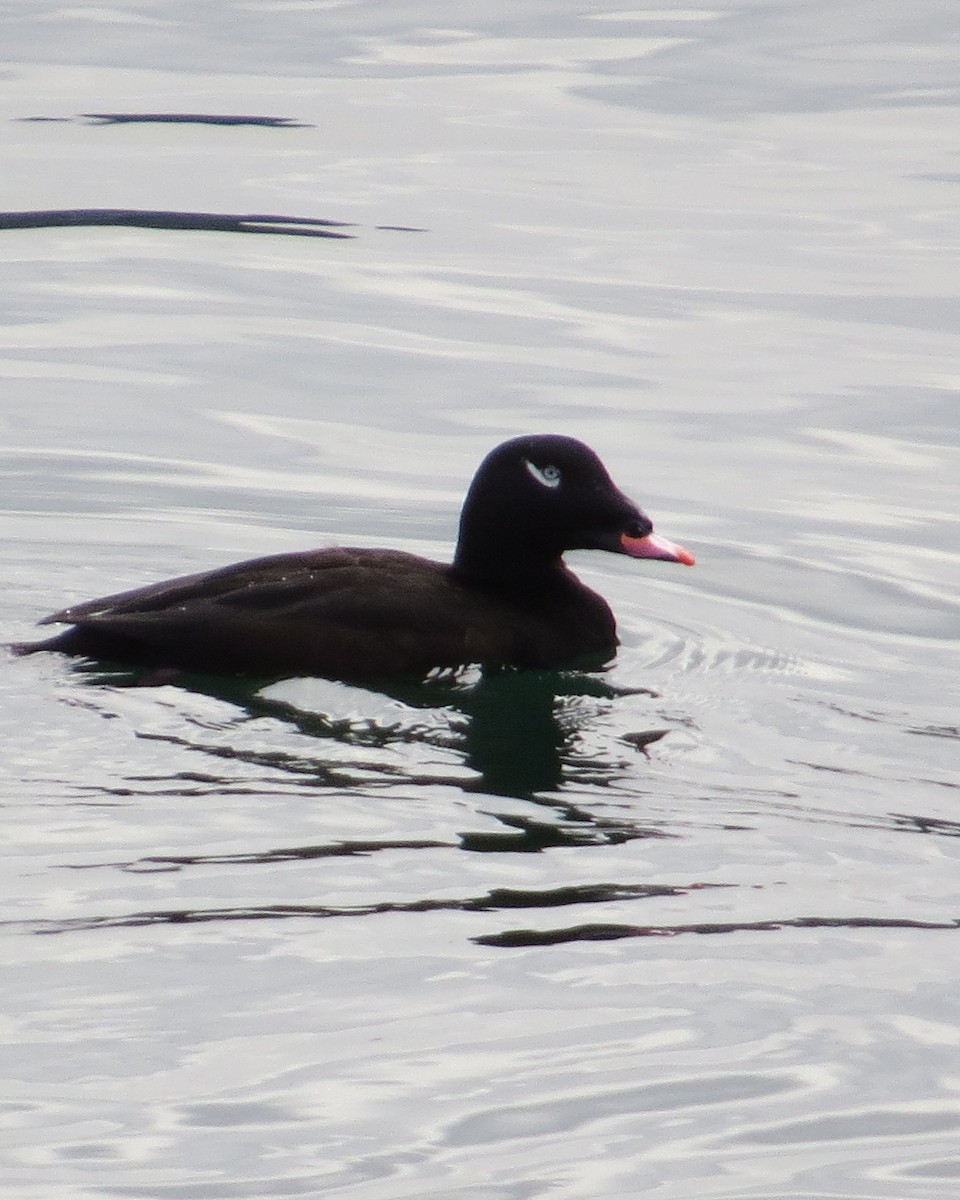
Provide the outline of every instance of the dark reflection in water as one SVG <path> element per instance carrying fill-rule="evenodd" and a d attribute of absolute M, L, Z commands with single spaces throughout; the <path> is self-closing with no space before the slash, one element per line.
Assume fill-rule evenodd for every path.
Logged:
<path fill-rule="evenodd" d="M 517 909 L 536 909 L 664 897 L 677 897 L 708 888 L 730 887 L 735 885 L 695 883 L 687 885 L 617 884 L 600 883 L 539 890 L 496 888 L 482 896 L 457 899 L 426 898 L 412 901 L 386 901 L 346 906 L 287 904 L 198 909 L 182 909 L 139 912 L 118 916 L 22 921 L 0 921 L 0 927 L 26 929 L 38 933 L 54 933 L 105 928 L 134 927 L 158 924 L 182 924 L 273 919 L 351 917 L 390 913 L 416 913 L 442 911 L 489 912 Z M 236 858 L 225 857 L 205 861 L 244 861 Z M 479 943 L 500 944 L 483 938 L 475 938 Z"/>
<path fill-rule="evenodd" d="M 441 676 L 423 683 L 385 686 L 377 692 L 412 709 L 445 713 L 443 722 L 428 718 L 421 724 L 401 726 L 303 709 L 263 694 L 264 681 L 238 677 L 177 675 L 177 686 L 236 706 L 251 719 L 269 717 L 283 722 L 300 734 L 317 740 L 319 751 L 326 739 L 361 749 L 420 742 L 462 750 L 464 762 L 478 777 L 465 782 L 460 774 L 445 778 L 434 773 L 419 779 L 415 768 L 359 758 L 330 765 L 319 756 L 196 742 L 185 735 L 139 732 L 140 738 L 169 742 L 210 755 L 279 770 L 318 785 L 355 787 L 358 768 L 387 784 L 399 778 L 427 785 L 444 784 L 489 795 L 521 798 L 559 810 L 569 822 L 592 824 L 597 818 L 576 805 L 540 794 L 559 790 L 571 769 L 589 772 L 589 783 L 601 787 L 624 774 L 624 762 L 578 756 L 576 746 L 580 729 L 592 714 L 570 702 L 594 698 L 605 705 L 627 695 L 656 695 L 646 689 L 618 689 L 595 675 L 573 672 L 505 671 L 486 675 L 466 686 L 454 676 Z M 155 682 L 152 673 L 125 669 L 112 672 L 78 664 L 76 672 L 88 675 L 91 683 L 127 686 Z M 670 732 L 664 728 L 628 733 L 622 740 L 632 748 L 631 757 Z M 629 836 L 641 836 L 630 826 Z M 377 786 L 366 779 L 363 786 Z"/>
<path fill-rule="evenodd" d="M 243 126 L 253 126 L 269 128 L 315 128 L 312 124 L 296 121 L 292 118 L 227 114 L 177 113 L 81 113 L 80 117 L 98 124 L 131 124 L 135 123 L 162 124 L 199 124 L 224 127 Z M 68 117 L 33 116 L 18 118 L 23 123 L 64 123 L 76 119 Z"/>
<path fill-rule="evenodd" d="M 361 856 L 365 857 L 381 851 L 414 850 L 450 848 L 453 843 L 432 839 L 414 839 L 394 840 L 385 839 L 369 841 L 352 840 L 309 846 L 282 848 L 256 852 L 239 852 L 224 854 L 206 854 L 150 855 L 128 862 L 106 863 L 88 863 L 71 869 L 95 869 L 109 865 L 133 873 L 154 873 L 158 871 L 176 871 L 186 866 L 217 864 L 249 864 L 264 865 L 274 863 L 343 857 Z"/>
<path fill-rule="evenodd" d="M 626 694 L 597 674 L 570 672 L 501 672 L 469 682 L 452 674 L 376 693 L 403 706 L 370 718 L 356 715 L 357 695 L 334 684 L 329 707 L 344 706 L 351 715 L 304 709 L 263 692 L 263 681 L 240 678 L 178 676 L 180 688 L 231 705 L 239 715 L 226 723 L 200 724 L 185 713 L 180 733 L 139 732 L 137 736 L 171 744 L 202 755 L 269 770 L 267 778 L 228 777 L 204 770 L 132 777 L 112 791 L 119 795 L 157 795 L 150 783 L 167 783 L 163 794 L 266 794 L 289 780 L 306 795 L 320 789 L 367 791 L 401 782 L 427 787 L 450 786 L 483 799 L 478 815 L 497 821 L 501 828 L 463 831 L 450 838 L 356 839 L 237 853 L 148 855 L 133 860 L 81 864 L 72 869 L 111 867 L 134 874 L 177 871 L 212 865 L 266 865 L 393 852 L 457 849 L 477 853 L 534 853 L 555 847 L 616 845 L 636 839 L 680 836 L 639 820 L 633 808 L 611 814 L 609 806 L 592 807 L 573 770 L 589 770 L 591 782 L 600 789 L 635 769 L 636 756 L 668 731 L 655 729 L 620 736 L 617 744 L 629 748 L 629 762 L 584 753 L 578 741 L 595 714 Z M 113 915 L 2 924 L 47 933 L 147 925 L 371 916 L 392 913 L 532 911 L 689 895 L 710 888 L 742 885 L 695 882 L 679 885 L 603 882 L 542 889 L 496 888 L 477 896 L 380 900 L 348 905 L 274 903 L 211 908 L 187 907 Z M 520 928 L 473 936 L 475 944 L 506 949 L 622 939 L 827 928 L 943 930 L 960 928 L 960 918 L 943 921 L 823 915 L 662 925 L 656 924 L 585 922 L 560 928 Z M 477 777 L 420 772 L 415 763 L 385 762 L 370 751 L 420 743 L 458 752 Z M 266 749 L 210 739 L 211 727 L 222 733 L 265 718 L 277 721 L 306 739 L 305 750 Z M 870 824 L 913 833 L 956 837 L 960 824 L 906 814 L 891 814 Z M 151 682 L 151 674 L 126 670 L 113 673 L 77 663 L 72 670 L 93 683 L 129 687 Z M 524 801 L 533 811 L 497 811 L 497 796 Z M 341 757 L 328 762 L 334 743 Z M 341 748 L 356 752 L 344 763 Z"/>
<path fill-rule="evenodd" d="M 238 214 L 128 209 L 68 209 L 64 210 L 36 210 L 0 212 L 0 230 L 13 229 L 90 226 L 118 226 L 180 231 L 208 231 L 269 234 L 284 234 L 297 236 L 346 239 L 356 235 L 336 231 L 348 227 L 350 223 L 321 219 L 258 214 Z"/>
<path fill-rule="evenodd" d="M 642 899 L 683 896 L 707 889 L 738 886 L 729 884 L 697 883 L 676 886 L 602 883 L 543 890 L 496 888 L 480 897 L 384 901 L 344 906 L 313 904 L 276 904 L 202 909 L 190 908 L 145 911 L 101 917 L 0 921 L 0 928 L 46 934 L 159 925 L 308 918 L 312 919 L 437 912 L 490 913 L 519 909 L 538 909 Z M 946 931 L 960 929 L 960 918 L 941 922 L 899 918 L 807 916 L 756 921 L 706 922 L 670 925 L 640 925 L 594 922 L 556 929 L 519 929 L 471 937 L 475 944 L 499 948 L 531 948 L 575 942 L 594 942 L 638 938 L 666 938 L 689 934 L 709 935 L 783 931 L 787 929 L 830 929 Z M 245 861 L 240 856 L 215 861 Z"/>
<path fill-rule="evenodd" d="M 158 123 L 167 124 L 199 124 L 217 126 L 255 126 L 273 128 L 313 128 L 312 125 L 295 121 L 290 118 L 225 114 L 169 113 L 82 113 L 82 117 L 104 124 Z"/>
<path fill-rule="evenodd" d="M 589 698 L 610 702 L 626 694 L 654 694 L 640 689 L 630 692 L 615 688 L 602 679 L 586 674 L 524 671 L 486 675 L 478 685 L 451 693 L 446 703 L 460 711 L 466 719 L 464 745 L 466 764 L 481 776 L 475 788 L 496 795 L 533 798 L 536 793 L 560 788 L 567 768 L 575 763 L 574 746 L 579 728 L 579 717 L 569 705 L 563 709 L 563 723 L 558 718 L 558 701 Z M 619 764 L 590 759 L 595 782 L 602 783 L 620 773 Z M 641 749 L 666 734 L 666 729 L 631 735 L 630 740 Z M 568 805 L 571 819 L 588 819 Z"/>
<path fill-rule="evenodd" d="M 499 947 L 527 947 L 553 945 L 572 942 L 607 941 L 627 938 L 674 937 L 683 934 L 714 934 L 777 931 L 785 929 L 891 929 L 952 930 L 960 928 L 960 918 L 950 921 L 940 922 L 895 918 L 839 917 L 799 917 L 756 921 L 724 922 L 704 922 L 685 925 L 651 926 L 594 923 L 554 930 L 518 930 L 490 935 L 483 935 L 470 939 L 478 944 Z"/>
<path fill-rule="evenodd" d="M 955 837 L 960 836 L 960 823 L 946 819 L 927 817 L 917 814 L 908 814 L 892 813 L 891 818 L 895 827 L 901 830 L 948 837 Z"/>
<path fill-rule="evenodd" d="M 0 230 L 89 226 L 93 227 L 112 226 L 147 228 L 176 231 L 232 232 L 250 234 L 269 234 L 340 239 L 353 239 L 356 234 L 337 231 L 355 227 L 354 223 L 316 218 L 296 217 L 271 214 L 236 214 L 184 211 L 124 209 L 69 209 L 65 210 L 32 210 L 0 212 Z M 424 228 L 395 224 L 385 224 L 374 227 L 381 231 L 416 233 L 428 232 Z"/>
<path fill-rule="evenodd" d="M 466 764 L 480 774 L 484 791 L 502 795 L 525 796 L 539 791 L 557 788 L 561 783 L 563 770 L 560 752 L 566 739 L 557 722 L 555 710 L 556 690 L 536 674 L 493 676 L 461 701 L 461 709 L 468 717 L 465 738 Z"/>
<path fill-rule="evenodd" d="M 941 726 L 930 725 L 921 727 L 909 728 L 907 733 L 924 736 L 953 739 L 960 739 L 960 727 L 954 726 Z"/>
<path fill-rule="evenodd" d="M 501 828 L 466 829 L 453 842 L 381 840 L 276 848 L 228 856 L 146 856 L 133 862 L 106 864 L 137 872 L 167 871 L 207 862 L 265 863 L 373 853 L 382 850 L 452 847 L 474 853 L 539 853 L 552 848 L 616 845 L 639 839 L 670 838 L 678 835 L 641 820 L 632 810 L 600 812 L 563 794 L 565 781 L 603 787 L 624 776 L 647 745 L 668 733 L 665 729 L 639 732 L 625 739 L 625 760 L 586 756 L 578 745 L 581 730 L 597 709 L 580 701 L 596 700 L 605 707 L 626 693 L 594 675 L 562 672 L 502 672 L 464 686 L 453 676 L 392 688 L 387 694 L 415 718 L 396 723 L 303 709 L 263 694 L 259 682 L 238 677 L 178 676 L 179 686 L 232 705 L 250 722 L 271 717 L 312 741 L 314 748 L 297 752 L 209 740 L 207 727 L 183 723 L 183 733 L 138 731 L 137 737 L 269 771 L 269 778 L 253 779 L 191 771 L 169 776 L 128 777 L 121 786 L 90 788 L 95 796 L 267 794 L 289 780 L 299 789 L 374 790 L 403 782 L 426 787 L 448 786 L 485 799 L 478 816 L 498 822 Z M 366 752 L 419 743 L 457 752 L 475 776 L 419 770 L 415 763 L 387 762 Z M 153 676 L 127 669 L 113 674 L 78 664 L 74 670 L 97 684 L 135 685 Z M 497 796 L 527 801 L 535 811 L 497 811 Z M 323 753 L 332 742 L 355 751 L 348 761 Z"/>

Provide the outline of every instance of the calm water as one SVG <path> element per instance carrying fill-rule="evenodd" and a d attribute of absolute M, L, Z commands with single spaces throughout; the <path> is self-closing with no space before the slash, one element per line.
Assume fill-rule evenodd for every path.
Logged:
<path fill-rule="evenodd" d="M 340 541 L 449 555 L 464 486 L 487 448 L 516 432 L 568 432 L 591 443 L 664 532 L 698 554 L 695 571 L 585 554 L 570 557 L 618 613 L 624 647 L 606 677 L 534 676 L 385 695 L 311 679 L 260 691 L 121 688 L 51 655 L 0 663 L 4 843 L 0 1195 L 21 1200 L 93 1197 L 546 1200 L 892 1200 L 955 1196 L 960 1176 L 958 641 L 958 226 L 956 6 L 945 1 L 634 9 L 542 1 L 517 6 L 230 4 L 48 8 L 30 0 L 5 13 L 0 101 L 0 209 L 124 208 L 275 214 L 351 222 L 352 240 L 111 228 L 0 230 L 0 446 L 3 639 L 29 636 L 37 618 L 67 602 L 251 555 Z M 102 123 L 77 114 L 170 112 L 286 116 L 300 128 Z"/>

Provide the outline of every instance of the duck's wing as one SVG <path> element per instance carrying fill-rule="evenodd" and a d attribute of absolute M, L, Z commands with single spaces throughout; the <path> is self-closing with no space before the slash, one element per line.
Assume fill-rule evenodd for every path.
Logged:
<path fill-rule="evenodd" d="M 22 652 L 51 649 L 91 658 L 201 672 L 277 675 L 308 674 L 353 678 L 425 673 L 434 667 L 458 665 L 476 658 L 469 634 L 472 615 L 440 564 L 397 551 L 338 549 L 274 556 L 167 581 L 71 606 L 44 621 L 74 626 L 47 641 L 17 648 Z"/>
<path fill-rule="evenodd" d="M 90 618 L 137 613 L 157 613 L 169 608 L 217 598 L 225 600 L 246 595 L 252 599 L 259 590 L 319 579 L 323 574 L 353 566 L 364 551 L 340 549 L 323 549 L 313 551 L 284 553 L 236 563 L 223 568 L 179 577 L 69 606 L 43 618 L 38 624 L 77 624 Z"/>

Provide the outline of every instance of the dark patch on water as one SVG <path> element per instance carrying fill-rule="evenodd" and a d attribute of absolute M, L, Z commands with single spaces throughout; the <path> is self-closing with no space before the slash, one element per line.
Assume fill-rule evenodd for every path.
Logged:
<path fill-rule="evenodd" d="M 758 921 L 724 922 L 705 922 L 686 925 L 650 926 L 593 923 L 553 930 L 518 930 L 475 937 L 472 941 L 481 945 L 510 948 L 556 945 L 573 942 L 607 941 L 627 938 L 674 937 L 684 934 L 715 934 L 778 931 L 786 929 L 881 929 L 950 930 L 960 928 L 960 918 L 951 921 L 939 922 L 892 918 L 843 917 L 801 917 Z"/>
<path fill-rule="evenodd" d="M 311 124 L 296 121 L 292 118 L 226 114 L 172 113 L 83 113 L 78 116 L 101 125 L 145 123 L 160 124 L 198 124 L 216 126 L 254 126 L 270 128 L 314 128 Z M 17 119 L 31 123 L 70 122 L 78 118 L 31 116 Z"/>
<path fill-rule="evenodd" d="M 735 885 L 697 883 L 680 886 L 602 883 L 587 885 L 574 885 L 544 890 L 496 888 L 479 897 L 456 899 L 431 899 L 338 906 L 303 904 L 281 904 L 208 909 L 182 909 L 136 912 L 117 916 L 0 922 L 0 926 L 46 934 L 170 924 L 192 924 L 225 921 L 251 921 L 271 919 L 353 917 L 392 913 L 414 913 L 448 911 L 489 913 L 515 909 L 548 908 L 641 899 L 683 896 L 692 891 Z M 483 938 L 474 938 L 479 943 L 500 944 Z"/>
<path fill-rule="evenodd" d="M 335 231 L 349 227 L 349 223 L 323 219 L 254 214 L 236 214 L 128 209 L 96 209 L 35 210 L 0 212 L 0 229 L 48 228 L 53 227 L 117 226 L 182 231 L 207 231 L 270 234 L 284 234 L 296 236 L 346 239 L 356 235 Z"/>

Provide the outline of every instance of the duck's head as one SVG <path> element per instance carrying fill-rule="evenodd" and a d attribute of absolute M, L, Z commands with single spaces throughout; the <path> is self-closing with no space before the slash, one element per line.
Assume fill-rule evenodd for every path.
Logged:
<path fill-rule="evenodd" d="M 463 506 L 454 569 L 458 574 L 475 578 L 521 577 L 557 563 L 566 550 L 599 549 L 636 558 L 648 558 L 693 565 L 695 559 L 687 550 L 654 534 L 651 519 L 615 486 L 599 457 L 583 442 L 561 435 L 528 435 L 506 441 L 489 453 L 477 470 Z"/>

